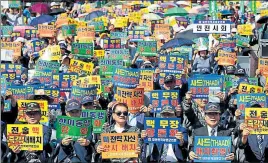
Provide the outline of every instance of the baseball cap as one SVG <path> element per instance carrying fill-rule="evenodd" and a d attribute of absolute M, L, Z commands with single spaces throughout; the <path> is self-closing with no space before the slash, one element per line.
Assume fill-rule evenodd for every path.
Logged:
<path fill-rule="evenodd" d="M 175 114 L 175 108 L 169 105 L 165 105 L 160 113 L 160 114 L 167 113 L 171 113 Z"/>
<path fill-rule="evenodd" d="M 36 102 L 29 102 L 31 103 L 27 103 L 25 112 L 36 111 L 42 112 L 41 111 L 40 105 Z"/>
<path fill-rule="evenodd" d="M 61 50 L 62 49 L 67 49 L 67 48 L 66 44 L 62 43 L 59 44 Z"/>
<path fill-rule="evenodd" d="M 237 33 L 237 29 L 236 28 L 232 28 L 231 32 L 233 33 Z"/>
<path fill-rule="evenodd" d="M 56 2 L 52 2 L 50 5 L 51 7 L 54 6 L 60 6 L 60 4 Z"/>
<path fill-rule="evenodd" d="M 13 42 L 21 42 L 25 43 L 26 41 L 24 38 L 20 37 L 19 37 Z"/>
<path fill-rule="evenodd" d="M 82 99 L 81 103 L 82 105 L 90 102 L 93 103 L 94 101 L 94 97 L 92 96 L 86 96 Z"/>
<path fill-rule="evenodd" d="M 40 80 L 36 78 L 32 78 L 31 80 L 27 82 L 27 85 L 36 85 L 41 84 Z"/>
<path fill-rule="evenodd" d="M 174 75 L 167 75 L 164 79 L 164 83 L 166 83 L 176 81 L 176 79 Z"/>
<path fill-rule="evenodd" d="M 206 103 L 205 109 L 205 113 L 220 113 L 220 106 L 218 104 L 214 103 L 208 103 L 207 105 Z"/>
<path fill-rule="evenodd" d="M 259 104 L 260 103 L 255 100 L 252 101 L 249 101 L 246 105 L 246 107 L 250 107 L 259 108 L 263 107 Z"/>
<path fill-rule="evenodd" d="M 226 74 L 234 74 L 236 70 L 235 66 L 231 65 L 230 65 L 226 67 Z"/>
<path fill-rule="evenodd" d="M 66 108 L 65 106 L 66 110 L 67 111 L 69 111 L 67 112 L 74 110 L 82 110 L 81 105 L 81 104 L 78 100 L 72 99 L 70 100 L 68 100 L 66 104 Z"/>
<path fill-rule="evenodd" d="M 17 79 L 15 80 L 10 84 L 13 86 L 22 86 L 23 84 L 24 83 L 20 80 Z"/>
<path fill-rule="evenodd" d="M 245 69 L 241 68 L 240 68 L 236 69 L 236 70 L 234 74 L 235 75 L 245 75 L 246 74 Z"/>

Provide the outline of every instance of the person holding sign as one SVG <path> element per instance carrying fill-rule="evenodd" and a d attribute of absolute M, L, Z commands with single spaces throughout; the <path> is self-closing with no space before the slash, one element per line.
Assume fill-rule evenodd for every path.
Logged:
<path fill-rule="evenodd" d="M 205 118 L 206 126 L 199 128 L 193 131 L 193 138 L 194 140 L 195 136 L 231 136 L 231 131 L 229 130 L 222 129 L 218 127 L 220 119 L 220 107 L 218 104 L 214 103 L 208 103 L 205 108 Z M 193 153 L 194 145 L 195 144 L 191 144 L 190 146 L 190 150 L 189 155 L 190 159 L 193 160 L 199 159 L 199 157 L 194 151 Z M 232 161 L 233 159 L 234 161 L 234 148 L 233 146 L 230 154 L 226 155 L 226 160 Z M 193 140 L 192 142 L 194 142 Z"/>
<path fill-rule="evenodd" d="M 106 126 L 103 131 L 103 133 L 138 133 L 138 134 L 140 138 L 140 131 L 137 127 L 131 126 L 127 124 L 128 116 L 128 107 L 126 104 L 122 103 L 117 103 L 113 105 L 112 112 L 112 117 L 115 122 L 115 123 L 110 126 Z M 122 157 L 117 159 L 113 158 L 110 159 L 111 162 L 122 162 L 122 163 L 130 161 L 136 161 L 136 162 L 140 159 L 138 158 L 126 158 Z M 109 149 L 108 149 L 103 146 L 102 145 L 101 141 L 100 139 L 96 145 L 97 153 L 108 152 Z M 142 141 L 138 140 L 138 146 L 136 146 L 136 154 L 140 154 L 141 150 L 141 142 Z M 122 150 L 121 150 L 122 152 L 124 151 Z"/>
<path fill-rule="evenodd" d="M 208 48 L 205 46 L 203 45 L 198 48 L 198 53 L 195 57 L 194 62 L 192 67 L 192 71 L 195 72 L 201 72 L 201 70 L 205 68 L 206 69 L 210 70 L 209 72 L 211 73 L 212 72 L 211 68 L 213 68 L 213 62 L 214 62 L 212 57 L 208 56 Z"/>
<path fill-rule="evenodd" d="M 76 141 L 73 141 L 71 137 L 66 137 L 61 140 L 60 147 L 58 155 L 58 162 L 66 161 L 69 162 L 91 162 L 91 158 L 93 153 L 92 145 L 91 144 L 92 136 L 90 135 L 89 134 L 87 138 L 80 138 Z M 82 112 L 82 107 L 80 102 L 76 100 L 72 99 L 67 101 L 65 108 L 67 117 L 80 117 Z"/>
<path fill-rule="evenodd" d="M 18 161 L 22 163 L 25 162 L 30 162 L 34 160 L 34 161 L 41 162 L 46 162 L 49 157 L 49 155 L 47 155 L 52 153 L 52 149 L 49 143 L 51 138 L 52 130 L 52 129 L 44 125 L 43 126 L 43 150 L 41 151 L 34 151 L 30 149 L 26 151 L 21 151 L 20 149 L 22 148 L 19 146 L 15 147 L 15 149 L 12 149 L 11 156 L 11 162 L 15 162 L 16 157 L 21 161 Z M 40 124 L 41 116 L 42 116 L 41 112 L 41 108 L 39 104 L 35 102 L 31 102 L 26 104 L 26 109 L 24 114 L 25 118 L 27 124 Z"/>
<path fill-rule="evenodd" d="M 83 110 L 84 109 L 94 110 L 95 109 L 94 104 L 94 97 L 92 96 L 85 96 L 82 100 L 81 102 Z"/>

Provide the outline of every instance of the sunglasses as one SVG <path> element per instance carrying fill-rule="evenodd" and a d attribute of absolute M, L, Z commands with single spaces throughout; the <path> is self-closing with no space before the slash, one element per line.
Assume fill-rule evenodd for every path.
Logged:
<path fill-rule="evenodd" d="M 37 115 L 42 113 L 38 111 L 29 111 L 31 112 L 26 112 L 26 115 Z"/>
<path fill-rule="evenodd" d="M 45 96 L 35 96 L 34 99 L 37 100 L 47 100 L 47 97 Z"/>
<path fill-rule="evenodd" d="M 70 113 L 75 114 L 80 112 L 80 110 L 73 110 L 69 111 Z"/>
<path fill-rule="evenodd" d="M 128 112 L 127 111 L 123 112 L 119 111 L 120 112 L 114 112 L 117 116 L 121 116 L 123 113 L 123 116 L 128 116 Z"/>
<path fill-rule="evenodd" d="M 86 106 L 92 106 L 93 104 L 93 102 L 89 102 L 82 105 Z"/>

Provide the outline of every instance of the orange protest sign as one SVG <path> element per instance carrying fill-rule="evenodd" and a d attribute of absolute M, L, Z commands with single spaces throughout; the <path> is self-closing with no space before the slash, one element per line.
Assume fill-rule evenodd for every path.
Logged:
<path fill-rule="evenodd" d="M 260 58 L 259 59 L 258 69 L 260 70 L 261 75 L 266 76 L 264 77 L 268 77 L 268 59 Z"/>
<path fill-rule="evenodd" d="M 42 37 L 54 37 L 55 35 L 55 30 L 56 30 L 54 25 L 50 25 L 38 24 L 38 28 L 39 36 Z"/>
<path fill-rule="evenodd" d="M 156 38 L 157 39 L 159 39 L 159 37 L 157 37 L 162 35 L 165 39 L 166 41 L 166 39 L 169 40 L 170 38 L 170 33 L 169 24 L 155 24 L 154 35 Z"/>
<path fill-rule="evenodd" d="M 117 101 L 122 102 L 127 104 L 129 108 L 129 112 L 133 113 L 137 113 L 140 109 L 141 106 L 144 105 L 144 88 L 141 88 L 129 89 L 117 87 L 116 98 Z"/>
<path fill-rule="evenodd" d="M 229 65 L 235 65 L 235 63 L 237 59 L 236 52 L 228 52 L 221 49 L 218 52 L 218 65 L 228 66 Z"/>
<path fill-rule="evenodd" d="M 21 43 L 19 42 L 1 42 L 1 48 L 4 49 L 9 50 L 13 50 L 14 52 L 13 56 L 18 56 L 16 57 L 21 56 Z"/>
<path fill-rule="evenodd" d="M 94 40 L 95 36 L 94 26 L 88 26 L 86 27 L 78 27 L 77 30 L 77 36 L 78 38 L 83 37 L 90 38 L 88 39 Z"/>
<path fill-rule="evenodd" d="M 136 154 L 136 149 L 138 146 L 138 133 L 102 133 L 101 136 L 101 146 L 108 150 L 104 152 L 102 152 L 102 157 L 103 159 L 114 158 L 137 158 L 138 156 L 138 154 Z"/>

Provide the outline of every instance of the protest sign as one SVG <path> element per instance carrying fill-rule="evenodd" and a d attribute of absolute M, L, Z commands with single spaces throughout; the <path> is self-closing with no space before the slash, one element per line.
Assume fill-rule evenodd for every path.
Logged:
<path fill-rule="evenodd" d="M 3 72 L 1 73 L 2 77 L 4 77 L 7 82 L 11 82 L 15 80 L 16 78 L 16 73 L 14 72 Z"/>
<path fill-rule="evenodd" d="M 32 40 L 30 44 L 30 45 L 32 52 L 39 52 L 41 50 L 42 46 L 42 42 L 39 40 Z"/>
<path fill-rule="evenodd" d="M 258 68 L 260 71 L 261 75 L 266 76 L 264 77 L 268 77 L 268 59 L 263 58 L 259 58 L 259 61 Z"/>
<path fill-rule="evenodd" d="M 219 50 L 218 51 L 218 65 L 226 66 L 231 65 L 235 65 L 237 58 L 236 52 L 231 52 L 221 49 Z"/>
<path fill-rule="evenodd" d="M 48 122 L 48 102 L 44 100 L 18 100 L 18 115 L 17 120 L 21 122 L 26 122 L 25 115 L 26 107 L 28 103 L 35 102 L 39 104 L 41 109 L 41 114 L 42 116 L 40 122 L 42 122 L 40 123 L 45 122 L 43 123 Z"/>
<path fill-rule="evenodd" d="M 144 103 L 144 89 L 142 88 L 129 89 L 117 87 L 116 94 L 116 101 L 118 101 L 127 104 L 129 112 L 134 114 L 140 111 L 142 105 L 143 107 Z"/>
<path fill-rule="evenodd" d="M 91 110 L 83 109 L 81 115 L 82 118 L 92 118 L 93 133 L 102 133 L 103 128 L 102 127 L 106 121 L 106 111 L 104 110 Z"/>
<path fill-rule="evenodd" d="M 105 55 L 105 50 L 94 50 L 94 56 L 98 58 L 99 59 L 104 59 Z"/>
<path fill-rule="evenodd" d="M 7 82 L 5 78 L 5 76 L 4 78 L 1 74 L 1 95 L 5 94 L 6 92 L 7 86 Z"/>
<path fill-rule="evenodd" d="M 165 39 L 169 40 L 170 38 L 170 33 L 169 24 L 156 24 L 155 27 L 154 31 L 154 35 L 156 38 L 160 35 L 162 35 Z"/>
<path fill-rule="evenodd" d="M 60 91 L 63 91 L 70 92 L 73 85 L 73 83 L 77 78 L 78 80 L 78 74 L 76 73 L 61 73 L 57 74 L 53 74 L 52 78 L 53 82 L 53 84 L 57 85 L 60 89 Z"/>
<path fill-rule="evenodd" d="M 76 25 L 72 24 L 68 25 L 63 25 L 61 28 L 63 37 L 64 36 L 75 36 L 76 34 Z"/>
<path fill-rule="evenodd" d="M 241 83 L 238 88 L 238 93 L 240 94 L 255 93 L 261 93 L 263 92 L 263 88 L 260 86 L 252 85 L 244 83 Z"/>
<path fill-rule="evenodd" d="M 12 0 L 8 2 L 9 6 L 9 8 L 14 8 L 19 9 L 21 6 L 21 1 Z"/>
<path fill-rule="evenodd" d="M 243 116 L 245 113 L 245 109 L 246 107 L 250 107 L 251 106 L 246 106 L 252 101 L 256 101 L 263 107 L 267 107 L 266 97 L 265 93 L 253 93 L 249 94 L 238 94 L 236 95 L 237 103 L 237 107 L 241 112 Z"/>
<path fill-rule="evenodd" d="M 141 41 L 139 42 L 138 43 L 137 52 L 139 52 L 141 56 L 156 56 L 157 52 L 157 42 L 155 41 Z"/>
<path fill-rule="evenodd" d="M 85 37 L 91 40 L 94 40 L 95 36 L 95 31 L 93 30 L 95 30 L 93 26 L 84 26 L 80 27 L 77 27 L 77 31 L 76 34 L 77 32 L 77 37 Z"/>
<path fill-rule="evenodd" d="M 129 49 L 106 49 L 105 52 L 105 59 L 114 59 L 125 60 L 129 60 L 130 58 L 130 56 Z"/>
<path fill-rule="evenodd" d="M 93 43 L 72 43 L 72 52 L 70 53 L 75 54 L 86 55 L 84 56 L 89 57 L 90 54 L 91 56 L 95 53 L 93 53 L 94 47 Z"/>
<path fill-rule="evenodd" d="M 114 158 L 137 158 L 138 156 L 138 154 L 136 154 L 136 149 L 138 146 L 138 134 L 136 133 L 102 133 L 101 136 L 101 146 L 108 150 L 104 152 L 102 152 L 102 157 L 103 159 Z"/>
<path fill-rule="evenodd" d="M 142 17 L 142 13 L 140 12 L 130 12 L 128 13 L 129 21 L 130 22 L 132 22 L 139 23 Z"/>
<path fill-rule="evenodd" d="M 46 85 L 48 85 L 52 84 L 52 71 L 50 70 L 35 70 L 34 75 L 33 74 L 32 78 L 36 78 L 40 80 L 40 82 Z"/>
<path fill-rule="evenodd" d="M 33 150 L 42 151 L 44 142 L 43 141 L 43 134 L 44 136 L 43 130 L 43 126 L 40 124 L 7 124 L 7 144 L 9 148 L 13 150 L 18 146 L 22 147 L 19 149 L 23 151 Z"/>
<path fill-rule="evenodd" d="M 261 10 L 260 11 L 260 15 L 263 16 L 267 16 L 268 14 L 268 9 L 263 9 Z"/>
<path fill-rule="evenodd" d="M 4 108 L 3 112 L 10 112 L 11 110 L 11 100 L 4 100 Z"/>
<path fill-rule="evenodd" d="M 100 76 L 98 75 L 90 75 L 92 76 L 81 77 L 78 79 L 74 81 L 73 86 L 78 86 L 82 88 L 93 87 L 97 87 L 98 94 L 101 93 L 101 83 Z"/>
<path fill-rule="evenodd" d="M 84 62 L 79 60 L 71 59 L 70 63 L 70 67 L 69 69 L 71 72 L 75 72 L 79 74 L 83 73 L 90 74 L 92 72 L 94 65 L 92 62 Z"/>
<path fill-rule="evenodd" d="M 245 123 L 250 130 L 250 134 L 256 134 L 260 135 L 264 134 L 268 134 L 268 128 L 267 124 L 268 118 L 267 116 L 268 112 L 268 108 L 245 108 Z"/>
<path fill-rule="evenodd" d="M 39 37 L 46 37 L 50 38 L 55 36 L 55 34 L 56 30 L 55 25 L 48 25 L 42 24 L 38 24 L 38 29 Z"/>
<path fill-rule="evenodd" d="M 143 30 L 129 30 L 128 33 L 128 37 L 130 40 L 131 41 L 142 41 L 144 39 L 145 31 Z"/>
<path fill-rule="evenodd" d="M 12 50 L 14 51 L 13 56 L 19 57 L 20 55 L 21 57 L 21 43 L 19 42 L 1 42 L 1 49 Z"/>
<path fill-rule="evenodd" d="M 57 129 L 56 135 L 57 139 L 62 139 L 67 137 L 71 137 L 73 141 L 75 141 L 80 138 L 86 138 L 86 140 L 88 136 L 91 135 L 92 131 L 92 119 L 88 117 L 89 118 L 82 118 L 63 116 L 59 116 L 57 117 L 56 126 L 56 131 Z"/>
<path fill-rule="evenodd" d="M 117 39 L 105 38 L 103 41 L 103 48 L 106 49 L 120 49 L 121 47 L 121 39 L 115 38 Z"/>
<path fill-rule="evenodd" d="M 111 32 L 110 34 L 110 38 L 113 39 L 120 38 L 121 40 L 121 45 L 122 45 L 126 44 L 128 36 L 128 33 L 126 32 Z"/>
<path fill-rule="evenodd" d="M 34 87 L 30 86 L 9 86 L 6 91 L 10 91 L 12 92 L 12 96 L 16 99 L 27 99 L 29 96 L 34 94 Z"/>
<path fill-rule="evenodd" d="M 232 142 L 231 137 L 232 136 L 216 136 L 218 137 L 212 136 L 195 136 L 194 139 L 194 151 L 199 157 L 199 159 L 195 159 L 194 162 L 232 162 L 227 160 L 226 161 L 226 156 L 231 153 Z"/>
<path fill-rule="evenodd" d="M 93 87 L 83 88 L 82 88 L 78 86 L 72 86 L 71 97 L 71 99 L 75 99 L 79 101 L 81 101 L 83 98 L 84 97 L 86 96 L 97 95 L 97 87 L 91 86 Z"/>
<path fill-rule="evenodd" d="M 13 55 L 14 51 L 12 50 L 1 49 L 1 60 L 4 61 L 11 61 L 12 63 L 13 59 Z"/>
<path fill-rule="evenodd" d="M 140 87 L 143 87 L 145 92 L 149 92 L 153 90 L 154 88 L 153 89 L 154 83 L 152 82 L 154 82 L 153 78 L 154 70 L 152 69 L 153 70 L 144 69 L 140 69 L 140 80 L 139 78 Z"/>
<path fill-rule="evenodd" d="M 43 70 L 50 70 L 54 73 L 58 73 L 59 71 L 60 63 L 56 62 L 47 61 L 39 59 L 36 64 L 36 65 L 35 69 L 38 70 L 42 71 Z"/>
<path fill-rule="evenodd" d="M 154 30 L 156 24 L 164 24 L 164 19 L 161 19 L 157 20 L 151 20 L 151 21 L 147 23 L 150 28 L 151 26 L 151 30 L 152 34 Z"/>
<path fill-rule="evenodd" d="M 140 74 L 138 69 L 136 69 L 120 68 L 116 67 L 113 76 L 113 82 L 115 86 L 118 86 L 124 88 L 136 88 L 139 83 L 139 78 Z"/>
<path fill-rule="evenodd" d="M 113 75 L 115 68 L 116 67 L 123 67 L 124 63 L 122 59 L 103 59 L 99 61 L 100 71 L 100 75 L 111 76 Z"/>
<path fill-rule="evenodd" d="M 11 36 L 13 39 L 14 42 L 18 37 L 21 37 L 21 33 L 19 32 L 12 32 Z"/>
<path fill-rule="evenodd" d="M 241 47 L 247 47 L 251 45 L 249 45 L 250 39 L 248 37 L 244 37 L 239 35 L 235 35 L 236 41 L 236 46 Z"/>
<path fill-rule="evenodd" d="M 52 98 L 53 98 L 53 102 L 48 104 L 48 108 L 51 109 L 60 109 L 60 105 L 59 101 L 60 95 L 60 89 L 58 88 L 44 88 L 44 94 Z"/>
<path fill-rule="evenodd" d="M 150 92 L 150 103 L 154 109 L 153 111 L 156 112 L 160 113 L 164 105 L 169 105 L 175 107 L 177 107 L 179 104 L 179 90 L 155 90 Z"/>
<path fill-rule="evenodd" d="M 128 19 L 128 17 L 116 17 L 116 19 L 114 25 L 115 28 L 120 28 L 127 27 Z"/>
<path fill-rule="evenodd" d="M 182 73 L 182 72 L 187 64 L 187 60 L 185 60 L 185 58 L 181 56 L 171 55 L 161 55 L 159 58 L 159 68 L 161 71 L 161 72 L 178 73 Z"/>
<path fill-rule="evenodd" d="M 90 26 L 94 26 L 95 31 L 97 32 L 101 32 L 105 30 L 104 26 L 104 22 L 102 21 L 93 21 L 88 24 Z"/>
<path fill-rule="evenodd" d="M 237 28 L 238 34 L 241 35 L 250 36 L 248 35 L 253 35 L 252 30 L 253 32 L 253 26 L 250 24 L 241 24 L 243 25 L 238 25 Z"/>
<path fill-rule="evenodd" d="M 6 37 L 7 36 L 11 36 L 13 31 L 13 26 L 1 26 L 1 36 Z"/>
<path fill-rule="evenodd" d="M 6 64 L 1 64 L 1 72 L 16 72 L 17 77 L 19 78 L 21 74 L 22 70 L 22 65 L 20 64 L 14 64 L 4 63 Z"/>
<path fill-rule="evenodd" d="M 25 29 L 25 33 L 24 37 L 27 39 L 31 39 L 31 40 L 38 37 L 37 35 L 38 31 L 37 29 Z"/>
<path fill-rule="evenodd" d="M 220 41 L 218 46 L 222 48 L 222 47 L 235 48 L 236 46 L 236 39 L 232 38 L 220 38 Z"/>
<path fill-rule="evenodd" d="M 164 78 L 169 75 L 173 75 L 176 79 L 176 86 L 180 86 L 182 83 L 182 78 L 183 80 L 182 75 L 181 73 L 173 73 L 165 72 L 161 72 L 158 76 L 160 86 L 162 87 L 160 88 L 163 88 L 164 82 Z"/>
<path fill-rule="evenodd" d="M 108 93 L 111 92 L 111 87 L 110 86 L 112 83 L 112 78 L 101 78 L 101 90 L 104 94 L 105 97 L 108 97 Z"/>
<path fill-rule="evenodd" d="M 148 143 L 167 144 L 178 144 L 180 143 L 178 139 L 175 138 L 176 133 L 179 132 L 180 132 L 181 124 L 181 119 L 179 118 L 153 118 L 145 117 L 144 129 L 146 130 L 147 136 L 144 141 L 146 142 L 144 143 Z"/>
<path fill-rule="evenodd" d="M 231 22 L 228 20 L 196 20 L 193 25 L 193 33 L 224 33 L 228 34 L 231 33 Z"/>
<path fill-rule="evenodd" d="M 258 78 L 248 78 L 249 84 L 252 85 L 258 85 Z"/>

